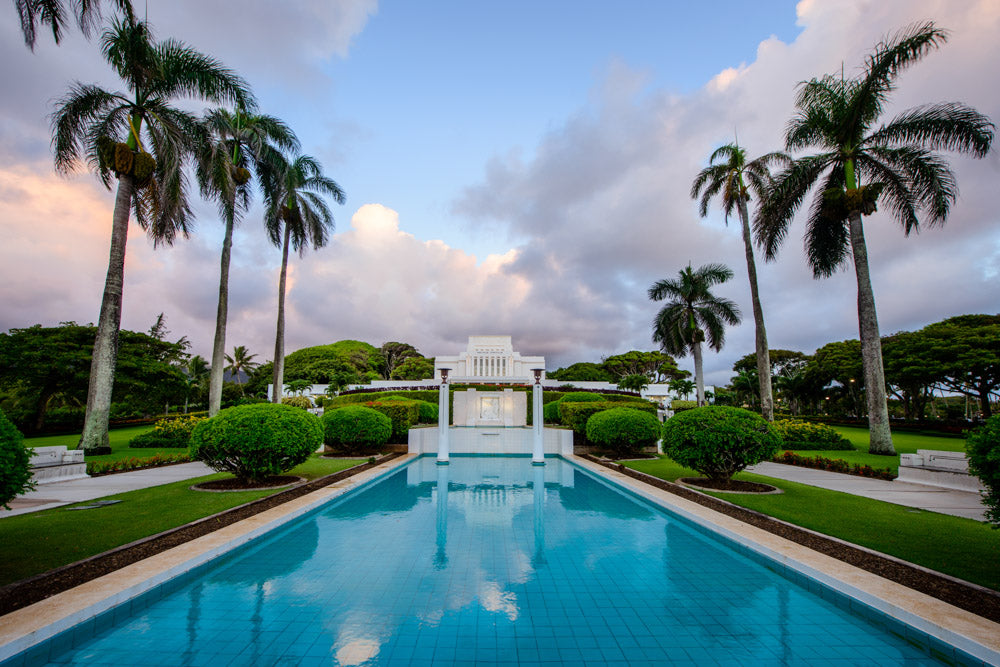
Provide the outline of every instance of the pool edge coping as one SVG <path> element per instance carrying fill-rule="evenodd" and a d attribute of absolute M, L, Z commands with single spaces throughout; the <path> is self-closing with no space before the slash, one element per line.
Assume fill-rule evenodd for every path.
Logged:
<path fill-rule="evenodd" d="M 1000 665 L 1000 624 L 940 600 L 814 550 L 643 482 L 574 454 L 569 461 L 595 475 L 722 537 L 732 541 L 772 561 L 777 565 L 819 582 L 843 595 L 989 664 Z"/>
<path fill-rule="evenodd" d="M 0 662 L 8 660 L 79 624 L 84 623 L 117 606 L 139 596 L 299 517 L 336 498 L 408 464 L 419 456 L 406 454 L 372 468 L 162 552 L 156 554 L 0 617 Z"/>

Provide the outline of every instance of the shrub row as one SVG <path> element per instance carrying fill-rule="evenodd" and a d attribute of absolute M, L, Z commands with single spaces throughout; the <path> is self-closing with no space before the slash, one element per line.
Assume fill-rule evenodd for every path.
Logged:
<path fill-rule="evenodd" d="M 790 451 L 786 451 L 772 459 L 776 462 L 804 467 L 879 479 L 892 480 L 897 477 L 890 468 L 874 468 L 868 464 L 863 465 L 855 463 L 850 463 L 841 459 L 831 459 L 816 455 L 811 457 L 800 455 Z"/>
<path fill-rule="evenodd" d="M 151 431 L 137 435 L 129 441 L 129 448 L 188 448 L 190 441 L 191 435 L 195 427 L 206 418 L 197 415 L 178 418 L 167 418 L 157 421 Z"/>
<path fill-rule="evenodd" d="M 8 503 L 17 496 L 34 488 L 30 466 L 30 460 L 33 450 L 24 446 L 22 434 L 17 430 L 12 422 L 0 410 L 0 507 L 8 508 Z"/>
<path fill-rule="evenodd" d="M 806 450 L 852 450 L 853 446 L 850 441 L 842 436 L 833 428 L 825 424 L 815 423 L 792 419 L 781 419 L 773 421 L 772 425 L 787 449 Z"/>
<path fill-rule="evenodd" d="M 188 453 L 172 453 L 168 454 L 158 454 L 144 458 L 130 457 L 132 458 L 109 461 L 89 461 L 86 465 L 87 474 L 93 476 L 116 473 L 188 462 L 192 460 Z"/>
<path fill-rule="evenodd" d="M 349 405 L 324 413 L 322 419 L 324 430 L 324 442 L 328 450 L 338 453 L 377 453 L 379 448 L 387 443 L 393 433 L 393 424 L 389 416 L 373 408 L 357 405 Z"/>
<path fill-rule="evenodd" d="M 586 423 L 586 436 L 588 440 L 614 454 L 616 458 L 623 458 L 640 451 L 645 447 L 655 445 L 660 436 L 660 423 L 655 414 L 629 407 L 615 407 L 592 414 Z"/>
<path fill-rule="evenodd" d="M 559 411 L 562 424 L 570 427 L 577 433 L 585 436 L 587 421 L 594 414 L 617 407 L 624 407 L 620 401 L 599 400 L 599 401 L 560 403 Z M 656 418 L 656 406 L 648 401 L 637 401 L 627 403 L 627 408 L 649 413 Z"/>

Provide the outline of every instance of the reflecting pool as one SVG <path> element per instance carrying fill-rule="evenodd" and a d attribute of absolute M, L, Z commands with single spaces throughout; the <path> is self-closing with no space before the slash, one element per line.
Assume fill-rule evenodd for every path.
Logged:
<path fill-rule="evenodd" d="M 634 665 L 709 664 L 908 665 L 937 664 L 926 649 L 906 641 L 876 613 L 855 615 L 831 593 L 822 598 L 698 528 L 618 490 L 562 459 L 549 459 L 545 466 L 532 466 L 529 458 L 456 457 L 445 467 L 427 456 L 185 577 L 168 592 L 147 595 L 90 627 L 68 632 L 50 641 L 46 657 L 50 664 L 183 665 L 335 664 L 342 665 Z"/>

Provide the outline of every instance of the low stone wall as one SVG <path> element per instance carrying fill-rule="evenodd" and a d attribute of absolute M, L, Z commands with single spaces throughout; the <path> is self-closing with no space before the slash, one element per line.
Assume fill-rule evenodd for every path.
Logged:
<path fill-rule="evenodd" d="M 88 478 L 83 450 L 69 450 L 64 446 L 51 446 L 49 447 L 35 447 L 31 460 L 32 479 L 35 483 L 42 484 Z"/>
<path fill-rule="evenodd" d="M 916 454 L 901 454 L 897 481 L 908 482 L 968 492 L 981 492 L 985 490 L 979 479 L 968 472 L 968 460 L 963 452 L 932 450 L 918 450 Z"/>

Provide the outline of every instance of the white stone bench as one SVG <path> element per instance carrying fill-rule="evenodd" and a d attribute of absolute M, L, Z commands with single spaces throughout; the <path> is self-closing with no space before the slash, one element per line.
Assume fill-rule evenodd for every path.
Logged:
<path fill-rule="evenodd" d="M 86 465 L 84 459 L 84 450 L 69 450 L 64 446 L 51 446 L 49 447 L 35 447 L 30 463 L 32 471 L 33 480 L 38 484 L 43 484 L 90 477 L 86 473 Z"/>
<path fill-rule="evenodd" d="M 985 490 L 980 481 L 969 473 L 968 461 L 964 452 L 933 450 L 917 450 L 917 454 L 901 454 L 897 480 L 963 491 L 980 492 Z"/>

